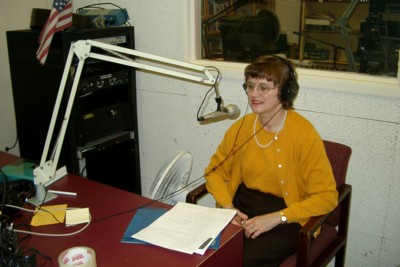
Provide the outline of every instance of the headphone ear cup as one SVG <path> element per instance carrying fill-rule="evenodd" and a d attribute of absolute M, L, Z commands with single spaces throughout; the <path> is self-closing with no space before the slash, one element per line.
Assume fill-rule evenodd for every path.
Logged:
<path fill-rule="evenodd" d="M 298 93 L 299 87 L 298 82 L 297 84 L 296 74 L 293 68 L 287 59 L 281 57 L 276 55 L 271 55 L 274 57 L 278 59 L 287 66 L 289 73 L 289 79 L 283 84 L 281 92 L 281 100 L 284 101 L 293 101 L 296 97 Z"/>
<path fill-rule="evenodd" d="M 288 101 L 289 99 L 290 93 L 291 95 L 291 89 L 289 85 L 288 87 L 288 81 L 286 81 L 282 87 L 281 94 L 281 100 L 284 101 Z"/>
<path fill-rule="evenodd" d="M 285 82 L 283 89 L 282 87 L 281 98 L 284 101 L 292 101 L 296 98 L 299 88 L 299 86 L 296 80 L 291 78 L 291 79 Z"/>
<path fill-rule="evenodd" d="M 293 101 L 296 97 L 298 93 L 299 87 L 296 77 L 296 75 L 293 69 L 290 64 L 285 61 L 282 62 L 285 62 L 289 70 L 289 78 L 282 87 L 281 96 L 281 100 L 284 101 Z"/>

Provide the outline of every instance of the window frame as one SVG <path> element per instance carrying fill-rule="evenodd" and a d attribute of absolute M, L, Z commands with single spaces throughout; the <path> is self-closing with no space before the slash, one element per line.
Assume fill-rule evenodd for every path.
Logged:
<path fill-rule="evenodd" d="M 397 77 L 390 77 L 381 75 L 377 76 L 352 72 L 332 71 L 301 68 L 296 68 L 299 78 L 299 82 L 301 86 L 319 88 L 357 93 L 376 95 L 400 98 L 400 65 L 398 69 Z M 229 78 L 237 78 L 243 76 L 243 69 L 248 64 L 237 62 L 217 61 L 213 60 L 201 59 L 200 50 L 201 52 L 201 13 L 200 15 L 201 0 L 190 0 L 188 4 L 187 20 L 186 24 L 188 28 L 187 51 L 187 57 L 189 61 L 195 64 L 207 66 L 211 65 L 220 69 L 224 77 Z"/>

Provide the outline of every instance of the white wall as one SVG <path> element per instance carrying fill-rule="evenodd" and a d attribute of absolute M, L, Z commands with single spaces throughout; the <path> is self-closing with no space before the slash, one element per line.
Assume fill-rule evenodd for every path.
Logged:
<path fill-rule="evenodd" d="M 347 252 L 347 266 L 400 266 L 400 210 L 397 205 L 400 201 L 400 147 L 398 142 L 400 126 L 400 88 L 396 79 L 387 79 L 364 77 L 357 81 L 350 79 L 353 75 L 337 73 L 335 75 L 307 70 L 299 70 L 299 78 L 301 90 L 295 106 L 299 111 L 310 119 L 319 130 L 323 138 L 347 144 L 352 147 L 353 151 L 348 174 L 348 183 L 353 184 L 353 194 L 350 224 L 349 245 Z M 189 150 L 193 154 L 194 163 L 191 180 L 201 177 L 203 170 L 227 128 L 233 122 L 228 120 L 202 125 L 196 121 L 197 110 L 207 89 L 205 86 L 149 74 L 139 73 L 137 83 L 141 165 L 143 190 L 145 192 L 162 164 L 170 154 L 181 148 Z M 127 8 L 136 32 L 136 50 L 187 61 L 191 51 L 191 35 L 188 35 L 188 20 L 193 16 L 189 8 L 190 0 L 160 0 L 134 1 L 114 1 L 114 3 Z M 15 129 L 9 72 L 5 58 L 5 38 L 1 38 L 1 64 L 0 119 L 0 149 L 13 142 L 15 135 Z M 232 103 L 240 106 L 242 114 L 246 111 L 245 97 L 241 88 L 243 66 L 239 65 L 235 69 L 221 66 L 222 76 L 220 91 L 226 104 Z M 4 30 L 19 28 L 14 25 L 27 27 L 29 20 L 9 15 L 10 11 L 27 16 L 30 12 L 15 8 L 20 1 L 4 1 L 0 2 L 0 12 L 9 19 L 5 23 L 2 15 L 0 26 L 4 37 Z M 211 98 L 208 102 L 205 113 L 215 110 L 215 101 Z M 44 6 L 45 1 L 35 3 Z M 75 0 L 75 5 L 82 4 Z"/>

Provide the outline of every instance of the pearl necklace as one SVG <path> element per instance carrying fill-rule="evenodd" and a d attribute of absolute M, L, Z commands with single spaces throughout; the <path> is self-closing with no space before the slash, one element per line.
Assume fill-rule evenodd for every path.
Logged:
<path fill-rule="evenodd" d="M 254 122 L 253 129 L 253 135 L 258 146 L 262 148 L 265 148 L 269 146 L 276 140 L 278 140 L 278 136 L 279 132 L 283 129 L 287 115 L 287 110 L 285 110 L 285 113 L 282 121 L 279 127 L 279 128 L 275 134 L 274 138 L 268 143 L 265 145 L 261 145 L 256 135 L 256 126 L 258 119 L 258 113 L 257 115 Z"/>

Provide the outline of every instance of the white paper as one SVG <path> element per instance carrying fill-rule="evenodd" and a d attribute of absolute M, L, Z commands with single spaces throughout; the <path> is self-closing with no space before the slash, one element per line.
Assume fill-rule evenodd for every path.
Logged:
<path fill-rule="evenodd" d="M 211 243 L 201 250 L 197 250 L 204 244 L 205 241 L 210 239 L 214 240 L 218 235 L 232 219 L 236 215 L 236 210 L 228 209 L 213 208 L 187 203 L 179 202 L 171 209 L 150 225 L 132 236 L 134 238 L 162 247 L 173 250 L 190 254 L 197 252 L 202 254 Z"/>

